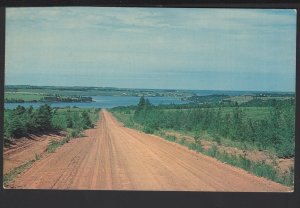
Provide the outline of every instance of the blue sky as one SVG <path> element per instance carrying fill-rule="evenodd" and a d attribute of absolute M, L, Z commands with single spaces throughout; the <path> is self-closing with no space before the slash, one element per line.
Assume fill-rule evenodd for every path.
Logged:
<path fill-rule="evenodd" d="M 295 91 L 296 37 L 296 10 L 239 9 L 141 8 L 113 8 L 71 7 L 53 8 L 7 8 L 6 13 L 6 25 L 5 84 L 14 84 L 77 86 L 86 86 L 144 88 L 238 90 Z"/>

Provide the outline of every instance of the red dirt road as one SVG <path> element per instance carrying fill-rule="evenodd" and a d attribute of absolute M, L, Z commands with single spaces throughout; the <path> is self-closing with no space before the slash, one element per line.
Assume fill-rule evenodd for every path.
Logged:
<path fill-rule="evenodd" d="M 290 191 L 289 188 L 268 180 L 254 176 L 242 170 L 222 163 L 214 159 L 198 153 L 191 151 L 186 148 L 174 143 L 169 142 L 156 136 L 150 135 L 123 127 L 108 111 L 102 109 L 101 114 L 101 119 L 97 124 L 96 128 L 85 131 L 86 137 L 74 139 L 60 148 L 54 153 L 50 154 L 38 161 L 29 169 L 18 177 L 9 187 L 14 188 L 47 189 L 90 189 L 113 190 L 150 190 L 221 191 L 271 191 L 275 192 Z"/>

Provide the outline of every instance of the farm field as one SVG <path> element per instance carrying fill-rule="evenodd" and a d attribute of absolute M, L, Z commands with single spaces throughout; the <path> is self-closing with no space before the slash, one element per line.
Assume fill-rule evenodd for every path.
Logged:
<path fill-rule="evenodd" d="M 42 93 L 25 92 L 6 92 L 5 95 L 5 100 L 11 100 L 11 101 L 15 100 L 17 102 L 18 100 L 22 100 L 26 102 L 35 101 L 37 101 L 43 99 L 45 95 Z"/>

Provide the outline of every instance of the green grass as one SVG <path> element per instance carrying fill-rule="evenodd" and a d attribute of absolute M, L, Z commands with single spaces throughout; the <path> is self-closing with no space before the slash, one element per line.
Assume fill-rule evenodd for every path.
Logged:
<path fill-rule="evenodd" d="M 294 169 L 292 168 L 286 173 L 283 175 L 278 172 L 273 166 L 267 164 L 263 161 L 255 162 L 248 159 L 242 156 L 239 156 L 228 154 L 225 152 L 220 152 L 215 144 L 212 145 L 210 149 L 206 150 L 202 147 L 201 143 L 189 142 L 182 138 L 177 139 L 175 136 L 166 135 L 163 131 L 157 131 L 156 134 L 161 137 L 171 142 L 175 142 L 182 145 L 187 147 L 187 148 L 214 158 L 218 159 L 218 160 L 231 165 L 245 170 L 257 176 L 266 178 L 290 187 L 293 186 Z"/>
<path fill-rule="evenodd" d="M 112 114 L 121 122 L 127 127 L 129 128 L 133 128 L 141 131 L 147 130 L 145 128 L 135 122 L 134 123 L 133 116 L 133 111 L 129 111 L 126 115 L 124 112 L 115 111 L 112 111 Z"/>
<path fill-rule="evenodd" d="M 228 99 L 233 102 L 242 103 L 247 102 L 253 99 L 253 96 L 233 96 Z"/>
<path fill-rule="evenodd" d="M 176 141 L 176 137 L 174 136 L 167 135 L 166 137 L 165 135 L 165 139 L 169 141 L 174 142 Z"/>
<path fill-rule="evenodd" d="M 6 186 L 16 178 L 17 176 L 18 175 L 26 170 L 31 167 L 32 164 L 36 161 L 40 159 L 40 155 L 36 155 L 35 158 L 35 159 L 28 161 L 21 165 L 13 169 L 8 173 L 4 175 L 3 180 L 4 187 Z"/>
<path fill-rule="evenodd" d="M 29 102 L 34 100 L 38 101 L 44 97 L 44 94 L 38 93 L 22 92 L 5 92 L 5 99 L 11 100 L 14 99 L 16 100 L 21 99 L 25 101 L 25 102 Z"/>
<path fill-rule="evenodd" d="M 240 107 L 240 108 L 245 114 L 245 116 L 247 119 L 258 120 L 266 118 L 266 116 L 270 114 L 271 108 L 269 107 Z M 236 107 L 223 107 L 221 113 L 222 117 L 223 116 L 228 113 L 231 114 Z M 219 108 L 210 108 L 216 110 Z"/>
<path fill-rule="evenodd" d="M 46 151 L 46 152 L 51 153 L 55 152 L 57 148 L 58 148 L 66 143 L 68 143 L 70 141 L 70 137 L 65 137 L 64 139 L 57 141 L 51 141 L 49 145 L 47 146 Z"/>
<path fill-rule="evenodd" d="M 175 140 L 171 140 L 168 138 L 164 138 L 169 141 L 178 143 L 187 147 L 192 150 L 199 152 L 208 156 L 213 157 L 223 162 L 245 170 L 257 176 L 263 177 L 282 184 L 290 187 L 293 186 L 294 169 L 290 169 L 290 171 L 283 175 L 282 175 L 272 166 L 268 164 L 267 164 L 263 161 L 255 162 L 248 159 L 242 156 L 230 155 L 225 152 L 222 152 L 218 151 L 218 149 L 216 145 L 212 145 L 212 147 L 211 148 L 207 150 L 203 149 L 201 145 L 191 142 L 184 142 L 181 140 L 178 141 L 174 139 Z"/>

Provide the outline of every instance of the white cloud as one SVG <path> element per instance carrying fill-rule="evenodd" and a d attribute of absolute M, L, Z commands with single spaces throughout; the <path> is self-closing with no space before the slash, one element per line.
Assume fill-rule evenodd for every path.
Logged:
<path fill-rule="evenodd" d="M 186 71 L 242 72 L 288 74 L 295 74 L 295 25 L 296 17 L 293 10 L 276 10 L 204 9 L 177 9 L 155 8 L 89 8 L 67 7 L 65 8 L 7 8 L 6 53 L 7 71 L 21 73 L 29 69 L 37 72 L 46 73 L 50 71 L 58 73 L 69 73 L 76 69 L 76 73 L 86 73 L 95 74 L 99 71 L 111 70 L 116 72 L 129 73 L 135 72 L 144 73 L 151 71 Z"/>

